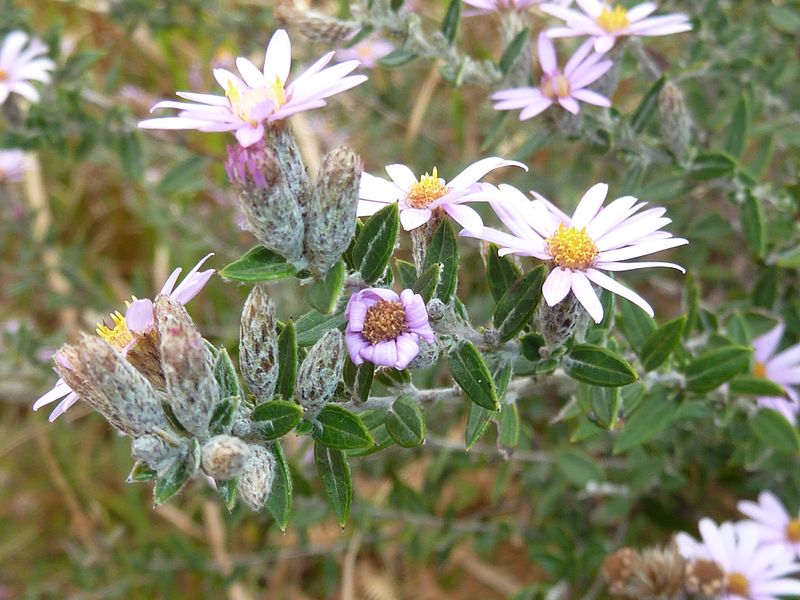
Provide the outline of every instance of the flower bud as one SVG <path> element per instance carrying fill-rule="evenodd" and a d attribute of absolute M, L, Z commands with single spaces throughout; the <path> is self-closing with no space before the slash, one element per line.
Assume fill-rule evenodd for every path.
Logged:
<path fill-rule="evenodd" d="M 340 380 L 344 363 L 344 349 L 343 336 L 339 330 L 331 329 L 309 350 L 298 371 L 296 388 L 300 403 L 310 414 L 313 419 L 318 414 L 333 395 Z"/>
<path fill-rule="evenodd" d="M 355 232 L 356 222 L 356 215 L 359 199 L 359 187 L 362 170 L 361 160 L 350 148 L 342 147 L 329 152 L 323 159 L 316 185 L 310 198 L 306 213 L 305 251 L 311 271 L 319 276 L 325 274 L 347 248 Z"/>
<path fill-rule="evenodd" d="M 288 21 L 293 27 L 311 41 L 335 45 L 345 41 L 360 29 L 360 25 L 354 21 L 345 21 L 315 12 L 297 9 L 279 4 L 276 8 L 276 14 L 280 19 Z"/>
<path fill-rule="evenodd" d="M 156 300 L 154 309 L 156 326 L 160 336 L 160 350 L 162 366 L 164 372 L 168 401 L 175 416 L 184 428 L 194 435 L 202 439 L 208 436 L 208 427 L 213 409 L 219 400 L 220 391 L 212 369 L 213 360 L 199 332 L 183 306 L 162 294 Z"/>
<path fill-rule="evenodd" d="M 262 509 L 270 493 L 274 476 L 275 460 L 272 454 L 262 446 L 249 445 L 250 454 L 238 478 L 237 488 L 239 496 L 244 503 L 254 511 L 258 511 Z"/>
<path fill-rule="evenodd" d="M 144 334 L 136 336 L 136 342 L 130 347 L 125 356 L 126 360 L 148 379 L 154 389 L 162 392 L 165 391 L 165 384 L 163 371 L 160 362 L 160 342 L 158 333 L 155 328 L 150 328 Z"/>
<path fill-rule="evenodd" d="M 662 140 L 666 148 L 680 161 L 685 160 L 691 137 L 691 120 L 681 89 L 668 80 L 662 88 L 658 96 L 659 124 Z"/>
<path fill-rule="evenodd" d="M 239 359 L 242 375 L 250 389 L 260 403 L 271 399 L 277 382 L 279 367 L 277 357 L 277 334 L 275 326 L 275 307 L 267 295 L 264 286 L 255 286 L 249 294 L 244 306 L 241 317 L 239 352 Z"/>
<path fill-rule="evenodd" d="M 279 167 L 283 183 L 288 189 L 291 196 L 296 201 L 300 208 L 301 214 L 304 214 L 311 195 L 311 186 L 306 169 L 298 146 L 294 137 L 285 123 L 277 123 L 268 128 L 265 133 L 265 144 L 273 151 Z"/>
<path fill-rule="evenodd" d="M 132 442 L 131 447 L 131 452 L 134 459 L 142 461 L 159 474 L 161 475 L 165 469 L 172 465 L 181 453 L 181 449 L 170 444 L 165 441 L 162 436 L 151 434 L 147 434 L 135 438 Z"/>
<path fill-rule="evenodd" d="M 545 301 L 540 303 L 535 316 L 536 328 L 543 336 L 549 349 L 558 347 L 568 340 L 580 322 L 585 320 L 587 314 L 574 294 L 569 294 L 565 299 L 554 306 L 548 306 Z"/>
<path fill-rule="evenodd" d="M 239 475 L 250 457 L 250 447 L 240 438 L 227 435 L 219 435 L 211 438 L 204 444 L 201 450 L 201 463 L 203 471 L 208 475 L 218 480 L 229 480 Z"/>
<path fill-rule="evenodd" d="M 228 146 L 228 159 L 225 166 L 230 180 L 237 193 L 242 211 L 245 227 L 257 238 L 259 242 L 290 260 L 298 259 L 302 250 L 303 236 L 303 225 L 300 207 L 291 188 L 287 185 L 274 151 L 262 141 L 247 148 L 236 145 Z"/>

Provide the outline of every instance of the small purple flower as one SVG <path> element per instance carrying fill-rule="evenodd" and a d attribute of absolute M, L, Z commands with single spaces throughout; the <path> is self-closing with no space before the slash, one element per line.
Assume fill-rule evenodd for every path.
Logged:
<path fill-rule="evenodd" d="M 7 150 L 0 150 L 0 183 L 9 182 L 17 182 L 22 181 L 25 171 L 25 156 L 23 150 L 13 149 Z"/>
<path fill-rule="evenodd" d="M 761 535 L 761 542 L 763 546 L 777 546 L 781 548 L 784 555 L 800 557 L 800 517 L 792 517 L 778 498 L 769 491 L 763 491 L 759 494 L 758 502 L 746 501 L 740 501 L 737 505 L 739 511 L 751 519 L 759 527 Z"/>
<path fill-rule="evenodd" d="M 600 60 L 604 57 L 596 52 L 591 54 L 592 42 L 588 41 L 581 45 L 565 66 L 563 72 L 558 67 L 556 54 L 552 41 L 542 32 L 538 39 L 538 57 L 543 72 L 539 87 L 525 87 L 500 90 L 492 95 L 495 110 L 514 110 L 521 109 L 520 120 L 525 120 L 535 117 L 556 102 L 570 113 L 577 114 L 580 109 L 578 101 L 604 107 L 611 107 L 611 101 L 606 97 L 586 88 L 606 73 L 613 64 L 611 60 Z"/>
<path fill-rule="evenodd" d="M 792 386 L 800 384 L 800 344 L 796 344 L 777 354 L 776 352 L 784 332 L 784 323 L 779 323 L 775 328 L 753 341 L 755 365 L 753 374 L 767 379 L 782 386 L 789 398 L 775 397 L 758 397 L 758 406 L 769 408 L 781 413 L 789 422 L 794 423 L 800 409 L 800 396 Z"/>
<path fill-rule="evenodd" d="M 435 341 L 435 335 L 429 324 L 425 305 L 421 296 L 409 289 L 403 290 L 399 296 L 391 290 L 382 288 L 367 288 L 352 295 L 346 308 L 345 315 L 348 319 L 345 338 L 349 354 L 354 364 L 359 365 L 366 361 L 381 366 L 403 369 L 417 356 L 420 350 L 419 343 L 420 338 L 431 344 Z"/>

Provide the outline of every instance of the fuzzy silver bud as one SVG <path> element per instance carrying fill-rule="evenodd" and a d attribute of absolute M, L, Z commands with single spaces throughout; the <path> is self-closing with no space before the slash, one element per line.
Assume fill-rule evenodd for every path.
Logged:
<path fill-rule="evenodd" d="M 419 343 L 420 350 L 418 354 L 411 362 L 408 366 L 409 369 L 424 369 L 434 365 L 439 357 L 439 347 L 435 344 L 430 344 L 420 338 Z"/>
<path fill-rule="evenodd" d="M 317 275 L 324 275 L 347 248 L 355 232 L 362 165 L 360 158 L 352 149 L 341 147 L 333 150 L 324 157 L 315 187 L 309 201 L 306 214 L 305 253 L 309 263 L 310 270 Z"/>
<path fill-rule="evenodd" d="M 238 404 L 233 420 L 231 431 L 232 434 L 238 437 L 245 438 L 250 434 L 252 428 L 252 424 L 250 419 L 251 409 L 242 403 Z"/>
<path fill-rule="evenodd" d="M 283 182 L 288 188 L 291 195 L 299 205 L 302 216 L 304 214 L 311 195 L 311 185 L 301 153 L 294 137 L 285 123 L 278 122 L 269 127 L 265 132 L 264 142 L 267 147 L 271 148 L 277 160 Z"/>
<path fill-rule="evenodd" d="M 208 440 L 201 448 L 201 465 L 204 472 L 215 479 L 220 480 L 228 480 L 238 476 L 242 471 L 251 454 L 250 447 L 240 438 L 227 435 L 217 435 Z"/>
<path fill-rule="evenodd" d="M 256 397 L 259 403 L 272 399 L 278 376 L 279 365 L 277 358 L 277 336 L 274 305 L 267 295 L 265 286 L 255 286 L 247 297 L 241 316 L 239 351 L 239 361 L 242 375 L 251 391 Z"/>
<path fill-rule="evenodd" d="M 539 331 L 544 338 L 548 348 L 552 349 L 560 346 L 567 341 L 581 322 L 585 321 L 587 314 L 585 310 L 577 299 L 574 294 L 569 294 L 564 300 L 552 307 L 543 302 L 540 303 L 535 316 L 535 330 Z"/>
<path fill-rule="evenodd" d="M 182 452 L 181 448 L 168 443 L 162 436 L 153 434 L 147 434 L 135 438 L 132 442 L 131 447 L 132 457 L 145 463 L 152 469 L 156 471 L 159 475 L 163 475 L 164 471 L 172 465 Z"/>
<path fill-rule="evenodd" d="M 667 81 L 662 88 L 658 96 L 659 124 L 662 140 L 665 146 L 675 157 L 680 163 L 686 160 L 691 137 L 691 119 L 681 89 L 672 82 Z"/>
<path fill-rule="evenodd" d="M 156 299 L 154 309 L 156 326 L 160 336 L 160 350 L 162 367 L 164 372 L 168 402 L 175 416 L 185 429 L 202 440 L 207 437 L 210 418 L 214 407 L 220 399 L 220 389 L 212 371 L 213 360 L 199 332 L 183 306 L 163 294 Z"/>
<path fill-rule="evenodd" d="M 340 380 L 344 363 L 344 342 L 340 330 L 332 329 L 325 334 L 309 351 L 298 370 L 296 389 L 300 404 L 307 410 L 312 419 L 318 414 L 333 395 Z"/>
<path fill-rule="evenodd" d="M 275 465 L 275 460 L 272 454 L 262 446 L 249 445 L 250 455 L 238 477 L 237 488 L 240 499 L 255 512 L 261 510 L 265 504 L 271 490 L 274 477 Z"/>
<path fill-rule="evenodd" d="M 298 260 L 302 250 L 304 230 L 300 207 L 283 175 L 275 152 L 262 141 L 247 148 L 236 145 L 228 146 L 228 159 L 225 166 L 230 180 L 237 194 L 244 219 L 245 226 L 258 240 L 261 244 L 275 251 L 291 261 Z"/>
<path fill-rule="evenodd" d="M 352 21 L 344 21 L 314 11 L 300 10 L 280 4 L 275 9 L 278 19 L 286 21 L 308 39 L 315 42 L 322 42 L 335 45 L 347 40 L 360 29 L 359 23 Z"/>

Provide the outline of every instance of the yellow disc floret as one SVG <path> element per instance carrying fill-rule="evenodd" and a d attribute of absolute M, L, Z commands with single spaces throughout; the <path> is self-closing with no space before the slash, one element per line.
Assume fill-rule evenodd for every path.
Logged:
<path fill-rule="evenodd" d="M 787 523 L 786 528 L 786 535 L 788 539 L 792 542 L 796 543 L 800 542 L 800 517 L 792 520 Z"/>
<path fill-rule="evenodd" d="M 434 167 L 431 174 L 426 173 L 418 181 L 411 185 L 406 197 L 406 201 L 409 206 L 418 209 L 426 208 L 432 202 L 442 197 L 447 193 L 447 189 L 444 180 L 439 178 L 437 168 Z"/>
<path fill-rule="evenodd" d="M 124 316 L 118 311 L 110 314 L 114 326 L 111 328 L 102 322 L 98 323 L 96 330 L 97 334 L 104 340 L 117 349 L 121 349 L 125 347 L 129 344 L 134 341 L 134 337 L 128 328 Z"/>
<path fill-rule="evenodd" d="M 1 69 L 0 70 L 0 81 L 4 81 L 8 79 L 8 74 L 5 70 Z"/>
<path fill-rule="evenodd" d="M 557 266 L 572 270 L 585 270 L 590 267 L 599 253 L 597 246 L 587 233 L 585 228 L 578 229 L 560 224 L 554 235 L 545 241 L 548 252 Z"/>
<path fill-rule="evenodd" d="M 728 575 L 728 584 L 727 582 L 728 593 L 744 597 L 749 597 L 749 583 L 747 579 L 742 573 L 735 572 Z"/>
<path fill-rule="evenodd" d="M 608 6 L 603 6 L 602 12 L 596 19 L 599 26 L 609 33 L 615 33 L 627 27 L 630 23 L 626 9 L 618 5 L 613 6 L 610 10 Z"/>
<path fill-rule="evenodd" d="M 766 367 L 761 361 L 756 361 L 753 370 L 753 374 L 757 377 L 766 378 Z"/>
<path fill-rule="evenodd" d="M 267 100 L 271 100 L 274 104 L 273 111 L 286 103 L 286 98 L 283 83 L 277 75 L 271 85 L 254 88 L 245 87 L 240 89 L 233 81 L 229 81 L 225 94 L 229 101 L 234 114 L 244 121 L 254 126 L 258 125 L 259 120 L 252 118 L 252 112 L 256 106 Z"/>
<path fill-rule="evenodd" d="M 363 329 L 361 333 L 364 338 L 372 344 L 395 339 L 407 329 L 406 322 L 405 308 L 401 302 L 380 300 L 368 309 L 364 319 Z"/>
<path fill-rule="evenodd" d="M 547 97 L 552 100 L 569 96 L 570 88 L 568 79 L 563 74 L 558 74 L 547 79 L 541 89 L 543 94 Z"/>

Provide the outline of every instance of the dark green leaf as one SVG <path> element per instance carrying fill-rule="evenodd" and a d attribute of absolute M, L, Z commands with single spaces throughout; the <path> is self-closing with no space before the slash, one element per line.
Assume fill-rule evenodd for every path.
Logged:
<path fill-rule="evenodd" d="M 757 437 L 767 446 L 777 451 L 792 454 L 800 453 L 800 439 L 796 427 L 787 420 L 782 414 L 774 410 L 765 408 L 759 411 L 750 421 L 751 428 Z"/>
<path fill-rule="evenodd" d="M 357 366 L 347 360 L 343 369 L 343 378 L 346 385 L 351 389 L 353 400 L 362 401 L 366 401 L 369 395 L 374 376 L 374 364 L 365 362 Z"/>
<path fill-rule="evenodd" d="M 749 368 L 752 348 L 748 346 L 727 346 L 707 352 L 691 361 L 685 369 L 687 389 L 696 392 L 707 392 L 715 389 L 738 374 L 746 372 Z"/>
<path fill-rule="evenodd" d="M 266 505 L 281 530 L 285 531 L 287 526 L 292 504 L 293 484 L 290 470 L 281 444 L 276 442 L 271 445 L 270 449 L 275 459 L 275 466 L 274 477 Z"/>
<path fill-rule="evenodd" d="M 312 310 L 298 318 L 295 323 L 296 339 L 297 346 L 304 347 L 311 346 L 317 342 L 325 333 L 332 329 L 343 329 L 346 324 L 346 319 L 343 314 L 327 315 L 320 313 L 316 310 Z"/>
<path fill-rule="evenodd" d="M 700 180 L 708 180 L 726 176 L 731 174 L 735 171 L 737 164 L 735 159 L 721 152 L 710 152 L 698 155 L 692 165 L 692 169 L 691 173 L 694 178 Z"/>
<path fill-rule="evenodd" d="M 566 373 L 577 380 L 594 385 L 614 387 L 627 385 L 639 379 L 636 373 L 629 363 L 617 354 L 603 347 L 590 344 L 578 344 L 571 349 L 563 359 L 563 363 Z"/>
<path fill-rule="evenodd" d="M 394 402 L 386 414 L 385 425 L 388 432 L 397 445 L 406 448 L 412 448 L 420 445 L 424 441 L 426 433 L 425 419 L 419 404 L 407 395 L 401 395 Z"/>
<path fill-rule="evenodd" d="M 498 302 L 515 282 L 523 276 L 523 274 L 519 267 L 508 257 L 500 257 L 498 254 L 499 247 L 494 244 L 490 244 L 487 250 L 486 261 L 486 274 L 490 291 L 495 302 Z"/>
<path fill-rule="evenodd" d="M 359 234 L 353 249 L 353 258 L 354 264 L 364 280 L 369 283 L 376 282 L 383 274 L 389 264 L 389 260 L 393 252 L 399 225 L 398 203 L 392 203 L 372 215 L 367 221 Z"/>
<path fill-rule="evenodd" d="M 436 228 L 426 255 L 424 270 L 437 263 L 442 263 L 442 269 L 439 284 L 434 296 L 447 304 L 451 301 L 456 290 L 458 269 L 458 252 L 456 236 L 448 219 L 444 219 Z"/>
<path fill-rule="evenodd" d="M 278 378 L 275 392 L 285 399 L 289 399 L 293 396 L 298 364 L 298 356 L 297 343 L 295 333 L 295 327 L 292 320 L 288 320 L 281 331 L 278 340 L 278 361 L 279 367 Z"/>
<path fill-rule="evenodd" d="M 746 95 L 742 93 L 733 113 L 732 118 L 728 125 L 724 149 L 732 157 L 737 158 L 741 157 L 746 142 L 749 126 L 749 109 Z"/>
<path fill-rule="evenodd" d="M 196 473 L 200 463 L 200 447 L 197 439 L 193 439 L 185 455 L 176 461 L 157 481 L 154 488 L 154 498 L 156 505 L 162 504 L 171 498 L 180 491 L 188 480 Z"/>
<path fill-rule="evenodd" d="M 462 4 L 461 0 L 451 0 L 441 26 L 441 30 L 445 37 L 450 42 L 451 46 L 455 40 L 459 25 L 461 16 L 461 8 Z"/>
<path fill-rule="evenodd" d="M 439 284 L 442 268 L 441 263 L 436 263 L 431 265 L 422 272 L 420 276 L 411 288 L 414 292 L 420 295 L 426 304 L 430 300 Z"/>
<path fill-rule="evenodd" d="M 668 322 L 650 335 L 645 342 L 640 352 L 640 356 L 643 367 L 648 371 L 652 371 L 665 362 L 679 344 L 687 318 L 685 315 Z"/>
<path fill-rule="evenodd" d="M 678 413 L 680 405 L 668 397 L 667 392 L 664 388 L 656 387 L 643 400 L 638 403 L 634 412 L 625 422 L 624 426 L 614 445 L 613 452 L 616 454 L 630 450 L 652 439 L 671 425 Z"/>
<path fill-rule="evenodd" d="M 608 430 L 612 429 L 616 426 L 620 407 L 621 407 L 621 392 L 619 387 L 614 388 L 589 386 L 589 402 L 595 424 L 598 426 Z"/>
<path fill-rule="evenodd" d="M 412 263 L 396 258 L 395 263 L 399 274 L 399 278 L 401 283 L 405 289 L 411 288 L 415 283 L 417 279 L 416 267 Z"/>
<path fill-rule="evenodd" d="M 255 407 L 251 415 L 251 420 L 259 435 L 265 440 L 272 440 L 281 437 L 292 430 L 301 421 L 303 414 L 303 410 L 297 403 L 281 400 L 271 400 Z"/>
<path fill-rule="evenodd" d="M 468 404 L 468 418 L 465 433 L 465 440 L 466 448 L 468 451 L 485 432 L 491 420 L 492 416 L 498 414 L 494 411 L 490 411 L 474 403 Z"/>
<path fill-rule="evenodd" d="M 645 343 L 657 329 L 657 325 L 654 319 L 637 306 L 628 300 L 622 299 L 619 303 L 621 322 L 621 326 L 624 334 L 631 346 L 639 354 Z"/>
<path fill-rule="evenodd" d="M 296 269 L 281 256 L 274 252 L 262 246 L 255 246 L 239 259 L 225 266 L 218 274 L 227 280 L 248 283 L 259 283 L 284 279 L 295 275 Z"/>
<path fill-rule="evenodd" d="M 745 194 L 745 199 L 741 207 L 741 222 L 744 235 L 748 245 L 755 256 L 762 258 L 766 252 L 766 227 L 764 214 L 762 205 L 760 200 L 749 191 Z"/>
<path fill-rule="evenodd" d="M 529 321 L 540 301 L 542 285 L 546 275 L 544 266 L 539 266 L 529 272 L 513 284 L 498 302 L 494 314 L 494 323 L 501 341 L 505 342 L 513 338 Z"/>
<path fill-rule="evenodd" d="M 518 408 L 515 402 L 505 404 L 499 416 L 498 445 L 504 452 L 508 457 L 518 445 L 520 432 L 520 420 Z"/>
<path fill-rule="evenodd" d="M 214 366 L 214 376 L 220 388 L 222 397 L 233 397 L 241 395 L 241 391 L 239 381 L 233 364 L 225 348 L 221 347 L 217 354 Z"/>
<path fill-rule="evenodd" d="M 537 361 L 541 359 L 541 356 L 539 350 L 546 345 L 544 338 L 540 333 L 527 333 L 520 339 L 521 351 L 522 355 L 527 359 L 531 361 Z"/>
<path fill-rule="evenodd" d="M 223 481 L 221 480 L 215 480 L 217 491 L 229 512 L 232 511 L 235 505 L 237 497 L 236 491 L 237 485 L 237 478 Z"/>
<path fill-rule="evenodd" d="M 590 481 L 601 482 L 605 480 L 605 475 L 599 465 L 586 453 L 576 448 L 572 448 L 560 453 L 558 460 L 558 465 L 561 471 L 568 481 L 574 485 L 581 488 L 585 487 Z"/>
<path fill-rule="evenodd" d="M 240 396 L 229 396 L 219 401 L 214 408 L 209 425 L 209 430 L 212 435 L 228 434 L 231 430 L 233 422 L 240 400 Z"/>
<path fill-rule="evenodd" d="M 635 133 L 641 133 L 650 121 L 657 110 L 658 98 L 660 92 L 665 83 L 666 79 L 663 75 L 650 89 L 643 98 L 633 115 L 631 119 L 631 126 Z"/>
<path fill-rule="evenodd" d="M 389 68 L 394 68 L 402 66 L 417 58 L 416 54 L 401 47 L 393 50 L 381 58 L 377 61 L 379 65 Z"/>
<path fill-rule="evenodd" d="M 525 28 L 515 35 L 503 52 L 498 64 L 499 69 L 504 76 L 507 75 L 514 63 L 521 54 L 527 42 L 530 33 L 529 28 Z"/>
<path fill-rule="evenodd" d="M 356 449 L 372 447 L 375 443 L 367 428 L 358 416 L 335 404 L 328 404 L 319 414 L 313 425 L 312 434 L 315 440 L 320 443 L 335 449 Z"/>
<path fill-rule="evenodd" d="M 453 347 L 448 354 L 451 375 L 471 401 L 491 411 L 498 411 L 500 407 L 494 380 L 481 354 L 475 346 L 470 341 L 462 341 Z"/>
<path fill-rule="evenodd" d="M 129 474 L 127 480 L 128 483 L 137 483 L 148 482 L 156 479 L 157 475 L 156 471 L 152 469 L 145 463 L 141 461 L 137 461 L 134 465 Z"/>
<path fill-rule="evenodd" d="M 327 496 L 340 526 L 344 527 L 348 517 L 353 491 L 352 482 L 349 468 L 345 454 L 341 450 L 337 450 L 318 443 L 314 447 L 314 456 L 317 469 Z"/>
<path fill-rule="evenodd" d="M 352 449 L 345 452 L 348 457 L 359 456 L 368 456 L 386 448 L 394 443 L 386 428 L 385 421 L 386 410 L 369 410 L 360 413 L 359 416 L 364 424 L 367 428 L 375 441 L 375 445 L 370 448 Z"/>
<path fill-rule="evenodd" d="M 310 305 L 320 312 L 326 314 L 331 314 L 335 309 L 338 303 L 339 298 L 343 288 L 345 277 L 345 266 L 344 262 L 340 260 L 330 269 L 323 280 L 315 281 L 310 288 L 308 296 Z"/>
<path fill-rule="evenodd" d="M 783 387 L 767 379 L 760 377 L 748 375 L 741 375 L 733 378 L 730 382 L 730 393 L 735 394 L 752 395 L 766 397 L 785 397 L 786 393 Z"/>

